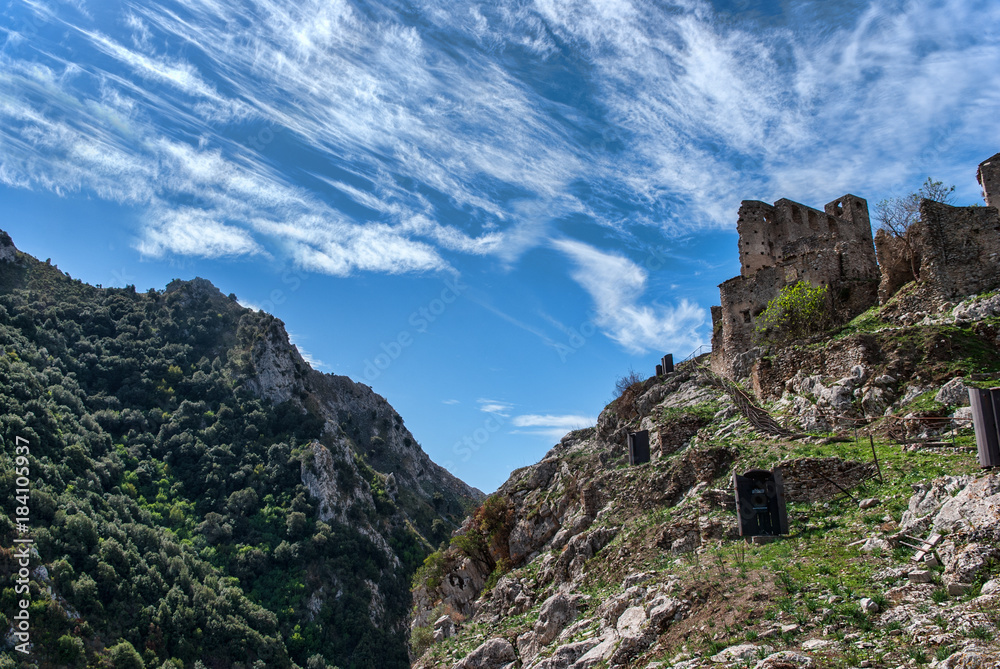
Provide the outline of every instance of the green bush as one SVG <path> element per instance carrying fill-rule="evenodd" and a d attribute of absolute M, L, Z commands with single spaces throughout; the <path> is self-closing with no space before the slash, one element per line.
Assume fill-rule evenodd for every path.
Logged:
<path fill-rule="evenodd" d="M 411 651 L 414 657 L 420 657 L 434 642 L 432 625 L 428 624 L 417 628 L 412 631 L 410 639 L 410 645 Z"/>
<path fill-rule="evenodd" d="M 84 646 L 83 641 L 79 638 L 67 634 L 60 637 L 56 643 L 56 658 L 65 666 L 76 666 L 84 657 Z"/>
<path fill-rule="evenodd" d="M 769 301 L 768 306 L 755 320 L 755 332 L 760 343 L 769 344 L 781 344 L 813 334 L 824 331 L 829 325 L 827 302 L 828 289 L 826 285 L 814 286 L 806 281 L 800 281 L 795 284 L 781 289 L 778 296 Z"/>
<path fill-rule="evenodd" d="M 444 552 L 439 550 L 428 555 L 424 560 L 422 565 L 414 574 L 412 581 L 412 590 L 424 585 L 428 591 L 435 589 L 441 582 L 443 578 L 446 562 Z"/>
<path fill-rule="evenodd" d="M 128 641 L 123 641 L 109 649 L 108 655 L 113 669 L 145 669 L 145 664 L 140 655 Z"/>

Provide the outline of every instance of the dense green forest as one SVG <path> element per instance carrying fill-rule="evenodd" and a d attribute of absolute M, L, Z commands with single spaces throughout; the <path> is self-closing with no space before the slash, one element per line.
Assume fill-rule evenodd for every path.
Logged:
<path fill-rule="evenodd" d="M 9 548 L 18 535 L 13 516 L 16 502 L 15 440 L 27 440 L 30 450 L 30 533 L 37 549 L 30 588 L 31 654 L 27 657 L 8 646 L 0 656 L 0 666 L 83 667 L 408 667 L 405 633 L 410 577 L 429 549 L 455 526 L 426 511 L 419 526 L 407 521 L 378 485 L 380 478 L 358 454 L 354 468 L 343 468 L 343 484 L 358 485 L 352 478 L 369 476 L 375 504 L 358 512 L 381 528 L 398 561 L 352 525 L 322 521 L 299 475 L 306 444 L 331 438 L 321 418 L 290 401 L 274 405 L 245 388 L 246 356 L 268 315 L 239 307 L 234 296 L 195 290 L 177 281 L 162 291 L 91 287 L 19 252 L 17 262 L 0 262 L 0 434 L 4 456 L 0 462 L 0 544 Z M 0 629 L 7 631 L 20 596 L 14 592 L 17 567 L 10 547 L 0 560 Z M 372 585 L 378 588 L 382 611 L 372 611 Z"/>

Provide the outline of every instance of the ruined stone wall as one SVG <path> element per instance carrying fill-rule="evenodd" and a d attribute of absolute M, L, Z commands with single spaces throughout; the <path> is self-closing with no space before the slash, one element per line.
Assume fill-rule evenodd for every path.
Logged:
<path fill-rule="evenodd" d="M 983 195 L 987 206 L 1000 209 L 1000 152 L 980 164 L 977 173 L 977 179 L 983 190 Z"/>
<path fill-rule="evenodd" d="M 921 219 L 915 226 L 918 237 L 918 245 L 921 250 L 920 281 L 938 300 L 948 300 L 1000 287 L 1000 211 L 994 207 L 954 207 L 925 199 L 920 205 Z"/>
<path fill-rule="evenodd" d="M 850 193 L 826 205 L 823 212 L 783 198 L 772 205 L 757 201 L 742 202 L 738 222 L 741 275 L 720 284 L 721 305 L 712 308 L 713 334 L 712 370 L 731 378 L 744 376 L 757 355 L 754 320 L 782 288 L 801 280 L 829 287 L 829 311 L 834 323 L 843 323 L 880 301 L 884 304 L 913 274 L 908 253 L 911 248 L 921 283 L 911 297 L 931 308 L 960 297 L 1000 287 L 1000 153 L 981 163 L 976 176 L 983 189 L 987 207 L 954 207 L 926 200 L 921 203 L 920 220 L 912 226 L 906 242 L 881 231 L 877 235 L 877 260 L 866 201 Z"/>
<path fill-rule="evenodd" d="M 871 241 L 871 229 L 867 203 L 861 198 L 848 194 L 826 205 L 823 212 L 787 199 L 778 200 L 773 206 L 759 201 L 744 201 L 740 207 L 737 225 L 741 266 L 741 276 L 748 277 L 766 267 L 783 264 L 799 253 L 799 249 L 810 246 L 818 238 L 825 238 L 866 243 Z"/>
<path fill-rule="evenodd" d="M 784 199 L 771 206 L 758 201 L 746 201 L 741 204 L 738 226 L 740 237 L 741 275 L 720 284 L 721 307 L 713 308 L 713 345 L 712 368 L 718 373 L 732 378 L 744 375 L 750 362 L 745 354 L 755 346 L 755 319 L 783 287 L 802 281 L 829 287 L 828 307 L 834 322 L 850 319 L 876 302 L 879 276 L 872 245 L 870 221 L 866 202 L 857 196 L 847 195 L 826 205 L 824 212 Z"/>
<path fill-rule="evenodd" d="M 905 240 L 894 236 L 884 230 L 879 230 L 875 241 L 881 276 L 878 301 L 885 305 L 901 287 L 913 279 L 913 266 L 920 281 L 908 298 L 907 303 L 919 303 L 930 309 L 940 307 L 943 303 L 1000 286 L 1000 190 L 1000 153 L 978 165 L 977 178 L 983 189 L 986 207 L 956 207 L 929 200 L 921 201 L 919 219 L 908 228 Z"/>
<path fill-rule="evenodd" d="M 875 236 L 876 255 L 881 275 L 879 290 L 879 302 L 884 305 L 902 286 L 913 280 L 914 267 L 919 267 L 919 253 L 914 250 L 916 256 L 912 265 L 910 258 L 911 253 L 906 241 L 893 235 L 885 229 L 879 229 Z"/>

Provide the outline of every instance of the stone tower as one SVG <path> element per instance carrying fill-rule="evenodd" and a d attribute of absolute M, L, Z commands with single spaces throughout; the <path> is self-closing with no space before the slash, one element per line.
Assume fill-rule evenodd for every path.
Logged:
<path fill-rule="evenodd" d="M 977 179 L 983 190 L 983 195 L 987 206 L 1000 209 L 1000 152 L 980 164 L 977 173 Z"/>

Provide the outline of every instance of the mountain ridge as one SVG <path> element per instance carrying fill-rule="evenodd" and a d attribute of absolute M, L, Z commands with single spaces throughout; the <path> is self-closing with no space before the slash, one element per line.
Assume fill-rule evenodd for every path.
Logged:
<path fill-rule="evenodd" d="M 366 385 L 311 369 L 290 341 L 281 320 L 243 307 L 205 279 L 173 280 L 162 291 L 91 287 L 20 251 L 6 232 L 0 232 L 0 319 L 5 351 L 0 360 L 0 426 L 6 455 L 19 437 L 32 443 L 31 533 L 37 546 L 30 594 L 36 615 L 31 644 L 37 666 L 78 666 L 136 658 L 149 666 L 240 667 L 409 666 L 405 646 L 409 575 L 483 495 L 431 462 L 390 404 Z M 13 611 L 13 577 L 5 572 L 0 583 L 6 611 Z M 12 458 L 0 465 L 0 488 L 13 494 Z M 0 525 L 5 546 L 18 534 L 5 510 Z M 2 667 L 21 656 L 1 653 Z"/>

